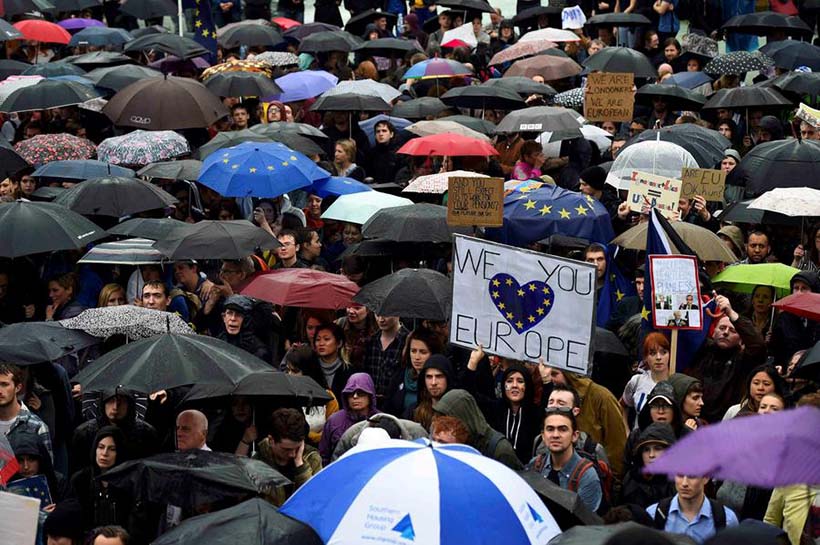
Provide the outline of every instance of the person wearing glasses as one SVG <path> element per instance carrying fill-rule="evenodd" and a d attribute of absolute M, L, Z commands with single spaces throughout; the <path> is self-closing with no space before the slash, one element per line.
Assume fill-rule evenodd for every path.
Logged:
<path fill-rule="evenodd" d="M 297 235 L 295 231 L 289 230 L 283 230 L 278 234 L 277 239 L 281 245 L 276 251 L 277 260 L 272 269 L 299 268 L 307 268 L 306 264 L 300 260 L 298 254 L 300 249 L 300 245 L 297 241 Z"/>
<path fill-rule="evenodd" d="M 376 407 L 376 389 L 372 378 L 366 373 L 354 373 L 350 377 L 341 393 L 342 410 L 334 413 L 325 423 L 319 445 L 319 449 L 324 465 L 329 464 L 334 450 L 345 431 L 356 423 L 366 419 L 380 412 Z"/>

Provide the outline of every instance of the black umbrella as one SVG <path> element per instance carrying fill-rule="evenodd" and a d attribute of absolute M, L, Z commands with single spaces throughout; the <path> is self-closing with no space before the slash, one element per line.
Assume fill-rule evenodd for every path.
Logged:
<path fill-rule="evenodd" d="M 494 8 L 485 0 L 440 0 L 437 5 L 450 8 L 455 11 L 462 10 L 475 11 L 487 13 L 494 13 Z"/>
<path fill-rule="evenodd" d="M 766 55 L 757 51 L 752 53 L 745 51 L 734 51 L 716 57 L 707 63 L 703 70 L 705 73 L 717 76 L 724 75 L 731 75 L 742 76 L 748 72 L 764 70 L 774 65 L 774 61 Z"/>
<path fill-rule="evenodd" d="M 791 375 L 792 377 L 803 378 L 816 381 L 820 378 L 820 342 L 818 342 L 801 357 Z"/>
<path fill-rule="evenodd" d="M 4 80 L 13 75 L 19 75 L 32 66 L 27 63 L 10 59 L 0 59 L 0 80 Z"/>
<path fill-rule="evenodd" d="M 381 97 L 362 95 L 351 93 L 342 93 L 326 96 L 322 96 L 311 106 L 310 110 L 315 111 L 346 111 L 351 112 L 356 111 L 387 112 L 391 110 L 391 105 L 386 102 Z"/>
<path fill-rule="evenodd" d="M 720 221 L 724 222 L 741 223 L 763 225 L 785 225 L 797 227 L 801 225 L 802 218 L 789 216 L 770 211 L 748 207 L 756 199 L 747 199 L 749 200 L 737 201 L 728 205 L 720 214 Z"/>
<path fill-rule="evenodd" d="M 0 41 L 3 41 L 19 39 L 23 37 L 22 32 L 15 27 L 4 19 L 0 19 Z"/>
<path fill-rule="evenodd" d="M 218 96 L 225 97 L 262 97 L 283 93 L 282 89 L 272 80 L 264 74 L 244 71 L 231 71 L 218 73 L 204 80 L 204 85 L 213 93 Z"/>
<path fill-rule="evenodd" d="M 624 149 L 635 143 L 648 141 L 661 140 L 676 144 L 688 150 L 701 168 L 714 168 L 723 158 L 725 149 L 731 148 L 731 142 L 718 132 L 695 124 L 682 124 L 656 129 L 646 130 L 626 142 Z"/>
<path fill-rule="evenodd" d="M 0 138 L 0 177 L 5 178 L 15 174 L 20 171 L 30 166 L 4 138 Z"/>
<path fill-rule="evenodd" d="M 55 5 L 47 0 L 3 0 L 4 16 L 8 17 L 25 14 L 31 12 L 51 12 L 56 10 Z"/>
<path fill-rule="evenodd" d="M 138 38 L 154 34 L 159 34 L 170 33 L 170 31 L 164 27 L 160 25 L 152 25 L 148 26 L 134 29 L 129 31 L 133 38 Z"/>
<path fill-rule="evenodd" d="M 514 15 L 513 22 L 518 27 L 524 27 L 535 26 L 536 23 L 539 17 L 544 16 L 560 19 L 562 8 L 557 6 L 535 6 L 523 10 Z"/>
<path fill-rule="evenodd" d="M 787 139 L 758 144 L 744 157 L 736 168 L 741 170 L 736 175 L 745 180 L 746 197 L 756 197 L 774 188 L 789 187 L 808 187 L 820 189 L 820 141 L 793 139 Z"/>
<path fill-rule="evenodd" d="M 22 72 L 22 75 L 39 75 L 46 78 L 51 77 L 70 75 L 76 75 L 83 76 L 86 72 L 81 68 L 73 64 L 63 61 L 56 61 L 58 62 L 31 65 Z"/>
<path fill-rule="evenodd" d="M 215 385 L 195 385 L 185 397 L 184 402 L 230 396 L 243 396 L 255 398 L 262 398 L 282 406 L 321 406 L 332 400 L 331 396 L 314 380 L 307 376 L 292 376 L 277 370 L 270 369 L 265 371 L 252 373 L 245 377 L 234 387 Z"/>
<path fill-rule="evenodd" d="M 314 33 L 308 36 L 301 41 L 299 45 L 299 52 L 313 53 L 337 51 L 344 52 L 350 52 L 363 43 L 363 41 L 355 36 L 345 31 L 337 30 Z"/>
<path fill-rule="evenodd" d="M 135 65 L 127 66 L 115 66 L 98 68 L 94 69 L 83 75 L 83 77 L 87 78 L 100 87 L 117 91 L 121 90 L 131 84 L 144 79 L 151 78 L 161 77 L 163 73 L 147 67 Z"/>
<path fill-rule="evenodd" d="M 265 462 L 231 454 L 193 449 L 179 452 L 161 454 L 126 462 L 104 473 L 101 478 L 113 488 L 123 490 L 139 501 L 174 505 L 189 513 L 196 512 L 198 507 L 225 501 L 237 502 L 258 495 L 270 495 L 276 487 L 287 485 L 291 482 Z"/>
<path fill-rule="evenodd" d="M 423 119 L 429 116 L 434 116 L 447 108 L 447 105 L 438 98 L 432 97 L 424 97 L 396 103 L 392 108 L 391 115 L 393 116 L 412 120 Z"/>
<path fill-rule="evenodd" d="M 495 134 L 494 133 L 496 126 L 494 123 L 479 118 L 462 115 L 456 115 L 452 116 L 448 116 L 442 119 L 449 121 L 452 121 L 469 128 L 477 132 L 487 135 Z"/>
<path fill-rule="evenodd" d="M 363 36 L 367 25 L 383 17 L 387 19 L 387 29 L 392 28 L 397 23 L 397 15 L 373 9 L 368 9 L 351 17 L 344 27 L 344 31 L 356 36 Z"/>
<path fill-rule="evenodd" d="M 801 66 L 806 66 L 812 69 L 812 73 L 820 70 L 820 48 L 810 43 L 791 40 L 782 40 L 784 41 L 769 42 L 759 50 L 769 56 L 775 61 L 775 67 L 793 70 Z"/>
<path fill-rule="evenodd" d="M 133 218 L 123 222 L 108 230 L 108 234 L 145 238 L 153 240 L 158 240 L 165 237 L 174 230 L 182 226 L 187 225 L 183 222 L 172 218 Z"/>
<path fill-rule="evenodd" d="M 651 26 L 651 21 L 643 15 L 635 13 L 607 13 L 593 16 L 586 20 L 586 24 L 590 26 L 608 26 L 631 27 Z"/>
<path fill-rule="evenodd" d="M 224 341 L 211 337 L 193 334 L 173 334 L 165 333 L 126 344 L 105 354 L 80 371 L 75 380 L 81 384 L 84 391 L 100 391 L 120 385 L 134 391 L 151 392 L 182 386 L 198 385 L 223 385 L 232 386 L 252 372 L 270 370 L 270 365 L 249 353 Z"/>
<path fill-rule="evenodd" d="M 252 126 L 250 130 L 259 134 L 273 138 L 280 134 L 290 134 L 309 137 L 316 140 L 323 141 L 327 140 L 327 136 L 317 128 L 305 123 L 283 122 L 273 122 L 275 123 L 259 124 Z"/>
<path fill-rule="evenodd" d="M 297 41 L 301 41 L 313 34 L 329 31 L 340 31 L 342 28 L 330 24 L 319 22 L 312 22 L 290 28 L 283 33 L 283 36 Z"/>
<path fill-rule="evenodd" d="M 136 64 L 135 60 L 121 53 L 109 51 L 96 51 L 88 53 L 66 57 L 64 61 L 78 66 L 90 70 L 96 67 L 117 66 L 128 64 L 132 66 Z"/>
<path fill-rule="evenodd" d="M 33 192 L 31 196 L 33 201 L 53 201 L 57 197 L 66 189 L 60 186 L 56 187 L 47 186 L 43 186 L 38 188 Z"/>
<path fill-rule="evenodd" d="M 145 211 L 166 208 L 178 202 L 172 195 L 148 182 L 133 178 L 110 176 L 87 180 L 62 193 L 55 202 L 83 215 L 92 215 L 109 216 L 117 218 Z"/>
<path fill-rule="evenodd" d="M 583 503 L 576 492 L 564 489 L 550 481 L 540 474 L 534 471 L 517 471 L 518 475 L 535 491 L 547 507 L 562 531 L 580 525 L 598 525 L 603 524 L 603 520 Z"/>
<path fill-rule="evenodd" d="M 249 129 L 245 129 L 237 131 L 225 131 L 218 133 L 215 137 L 199 148 L 197 155 L 202 160 L 218 150 L 231 147 L 247 141 L 256 142 L 272 142 L 271 137 Z"/>
<path fill-rule="evenodd" d="M 150 34 L 136 39 L 125 45 L 124 50 L 126 52 L 151 50 L 160 51 L 170 55 L 174 55 L 180 59 L 184 60 L 204 55 L 209 54 L 208 50 L 192 39 L 174 34 L 166 33 Z M 176 4 L 174 4 L 174 14 L 176 14 Z"/>
<path fill-rule="evenodd" d="M 713 94 L 703 106 L 703 110 L 718 109 L 763 108 L 784 108 L 793 106 L 793 102 L 784 96 L 776 90 L 771 88 L 750 86 L 727 89 L 722 89 Z"/>
<path fill-rule="evenodd" d="M 346 248 L 340 257 L 344 258 L 350 255 L 355 255 L 363 257 L 377 257 L 398 256 L 426 259 L 444 257 L 451 246 L 449 242 L 445 244 L 401 242 L 373 239 L 368 239 L 360 242 L 352 244 Z"/>
<path fill-rule="evenodd" d="M 793 17 L 771 11 L 764 11 L 738 15 L 731 18 L 723 24 L 722 29 L 731 32 L 740 32 L 765 36 L 782 31 L 791 36 L 804 36 L 811 37 L 813 30 L 798 17 Z"/>
<path fill-rule="evenodd" d="M 635 96 L 636 102 L 647 104 L 651 104 L 653 98 L 661 98 L 671 110 L 677 111 L 684 110 L 690 111 L 692 110 L 697 111 L 705 104 L 707 100 L 705 96 L 701 94 L 677 85 L 647 84 L 638 89 Z"/>
<path fill-rule="evenodd" d="M 128 15 L 141 19 L 149 19 L 158 18 L 166 16 L 176 16 L 178 8 L 176 3 L 169 0 L 127 0 L 120 5 L 120 11 Z"/>
<path fill-rule="evenodd" d="M 138 171 L 137 175 L 149 178 L 157 178 L 175 180 L 197 180 L 202 164 L 201 160 L 187 159 L 186 160 L 164 161 L 147 165 Z"/>
<path fill-rule="evenodd" d="M 44 202 L 30 202 L 20 200 L 0 206 L 0 230 L 4 235 L 0 240 L 0 257 L 16 257 L 59 250 L 71 250 L 81 248 L 89 243 L 106 236 L 105 231 L 82 216 L 60 205 Z"/>
<path fill-rule="evenodd" d="M 489 86 L 479 85 L 475 86 L 454 87 L 442 95 L 441 100 L 447 105 L 461 108 L 484 109 L 512 110 L 522 108 L 526 105 L 517 92 L 500 86 Z"/>
<path fill-rule="evenodd" d="M 519 76 L 507 77 L 490 79 L 483 83 L 482 86 L 499 87 L 510 89 L 521 95 L 528 96 L 534 94 L 542 95 L 548 97 L 556 96 L 557 91 L 549 85 L 542 83 L 538 83 L 530 78 Z"/>
<path fill-rule="evenodd" d="M 677 534 L 662 532 L 649 528 L 639 523 L 630 521 L 615 524 L 601 525 L 576 526 L 558 535 L 550 541 L 550 545 L 604 545 L 614 536 L 626 530 L 630 530 L 641 537 L 640 543 L 663 543 L 670 541 L 675 545 L 696 545 L 695 541 L 685 534 Z M 624 542 L 632 542 L 624 539 Z M 612 541 L 618 543 L 622 541 Z"/>
<path fill-rule="evenodd" d="M 458 231 L 447 225 L 447 207 L 439 205 L 424 203 L 380 209 L 362 226 L 362 234 L 367 238 L 381 239 L 397 242 L 451 242 L 453 233 Z"/>
<path fill-rule="evenodd" d="M 642 53 L 636 50 L 625 47 L 607 47 L 584 60 L 582 64 L 588 72 L 593 71 L 607 72 L 632 73 L 637 77 L 643 77 L 652 78 L 657 77 L 657 71 L 648 58 Z"/>
<path fill-rule="evenodd" d="M 229 508 L 184 520 L 180 525 L 165 533 L 151 543 L 154 545 L 187 545 L 193 543 L 207 543 L 211 545 L 232 545 L 236 543 L 256 543 L 268 545 L 322 545 L 322 540 L 309 526 L 279 513 L 277 509 L 269 502 L 259 498 L 254 498 Z"/>
<path fill-rule="evenodd" d="M 80 331 L 68 329 L 56 322 L 24 322 L 0 327 L 0 360 L 5 361 L 11 361 L 18 365 L 25 365 L 57 360 L 62 357 L 99 343 L 99 339 Z"/>
<path fill-rule="evenodd" d="M 762 85 L 775 87 L 784 93 L 788 93 L 801 96 L 808 95 L 816 95 L 820 94 L 820 73 L 794 72 L 789 72 L 776 77 L 767 81 Z"/>
<path fill-rule="evenodd" d="M 115 125 L 136 127 L 145 130 L 171 130 L 207 127 L 219 119 L 228 115 L 228 111 L 221 101 L 202 84 L 193 79 L 171 76 L 149 78 L 136 82 L 116 93 L 103 108 L 103 112 Z"/>
<path fill-rule="evenodd" d="M 496 133 L 535 132 L 539 132 L 551 131 L 551 132 L 580 130 L 581 123 L 578 119 L 578 114 L 571 110 L 564 108 L 543 106 L 526 108 L 511 112 L 496 126 Z"/>
<path fill-rule="evenodd" d="M 273 47 L 283 42 L 283 37 L 274 27 L 261 24 L 243 24 L 233 26 L 221 33 L 218 39 L 218 43 L 222 46 L 229 49 L 239 47 L 243 45 L 250 47 Z"/>
<path fill-rule="evenodd" d="M 409 269 L 404 269 L 365 285 L 353 299 L 379 315 L 445 321 L 449 320 L 452 306 L 452 293 L 451 280 L 446 276 L 430 269 Z"/>
<path fill-rule="evenodd" d="M 601 327 L 596 327 L 595 333 L 594 344 L 595 353 L 599 353 L 616 356 L 629 356 L 628 352 L 616 334 L 609 330 Z"/>
<path fill-rule="evenodd" d="M 258 248 L 271 250 L 281 246 L 277 239 L 266 231 L 246 220 L 218 221 L 206 220 L 193 224 L 186 224 L 171 232 L 163 239 L 157 242 L 154 247 L 173 260 L 196 259 L 240 259 L 251 255 Z"/>
<path fill-rule="evenodd" d="M 355 48 L 355 51 L 365 53 L 370 55 L 387 57 L 402 56 L 409 52 L 422 52 L 416 41 L 393 38 L 380 38 L 375 40 L 367 41 Z"/>
<path fill-rule="evenodd" d="M 62 107 L 80 104 L 89 100 L 100 97 L 91 87 L 73 81 L 48 79 L 43 79 L 32 85 L 17 89 L 8 96 L 0 105 L 0 111 L 7 112 L 18 112 L 31 111 Z"/>

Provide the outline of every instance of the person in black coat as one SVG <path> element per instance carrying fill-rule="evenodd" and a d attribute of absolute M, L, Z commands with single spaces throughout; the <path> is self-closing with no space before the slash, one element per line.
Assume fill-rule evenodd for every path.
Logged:
<path fill-rule="evenodd" d="M 396 175 L 403 164 L 399 156 L 396 152 L 399 146 L 396 137 L 396 129 L 389 121 L 384 120 L 376 123 L 373 128 L 374 132 L 375 144 L 367 154 L 367 160 L 365 164 L 365 171 L 369 177 L 374 179 L 374 183 L 393 183 L 396 179 Z"/>
<path fill-rule="evenodd" d="M 16 475 L 12 477 L 10 481 L 41 475 L 46 477 L 52 501 L 55 504 L 61 501 L 68 496 L 70 490 L 68 480 L 61 474 L 55 471 L 48 450 L 37 434 L 28 431 L 16 434 L 9 437 L 9 442 L 20 467 Z"/>
<path fill-rule="evenodd" d="M 218 338 L 246 351 L 266 362 L 271 364 L 271 349 L 254 333 L 250 319 L 253 303 L 250 298 L 240 295 L 233 295 L 227 298 L 223 306 L 223 316 L 224 330 L 218 334 Z"/>
<path fill-rule="evenodd" d="M 632 460 L 632 466 L 625 476 L 622 492 L 623 503 L 636 504 L 645 508 L 665 498 L 672 496 L 676 493 L 674 484 L 664 475 L 646 475 L 642 472 L 646 466 L 657 458 L 661 452 L 673 444 L 676 439 L 674 430 L 669 424 L 661 423 L 652 423 L 641 433 L 631 454 Z"/>

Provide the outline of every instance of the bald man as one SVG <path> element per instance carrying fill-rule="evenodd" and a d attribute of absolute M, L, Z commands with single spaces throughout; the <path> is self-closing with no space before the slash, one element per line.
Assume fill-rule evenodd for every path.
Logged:
<path fill-rule="evenodd" d="M 176 421 L 176 432 L 177 450 L 181 451 L 183 450 L 196 449 L 210 451 L 211 449 L 207 446 L 206 441 L 208 429 L 208 421 L 206 417 L 202 412 L 195 410 L 186 410 L 179 414 Z"/>

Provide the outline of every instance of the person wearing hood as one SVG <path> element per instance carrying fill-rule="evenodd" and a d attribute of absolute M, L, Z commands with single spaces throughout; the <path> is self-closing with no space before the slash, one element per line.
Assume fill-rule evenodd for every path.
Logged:
<path fill-rule="evenodd" d="M 445 393 L 433 407 L 436 414 L 455 417 L 462 421 L 470 433 L 470 445 L 477 449 L 480 453 L 499 462 L 515 470 L 521 470 L 523 466 L 510 442 L 502 434 L 491 427 L 480 410 L 474 397 L 467 390 L 455 389 Z"/>
<path fill-rule="evenodd" d="M 455 388 L 456 384 L 456 377 L 449 358 L 441 354 L 435 354 L 426 361 L 419 375 L 417 390 L 418 394 L 417 402 L 405 416 L 420 424 L 426 430 L 430 429 L 434 415 L 434 406 L 446 392 Z"/>
<path fill-rule="evenodd" d="M 397 418 L 389 413 L 378 413 L 364 421 L 358 422 L 346 430 L 335 447 L 330 461 L 335 461 L 349 450 L 358 444 L 359 438 L 364 430 L 368 428 L 378 427 L 386 430 L 391 438 L 413 441 L 422 438 L 428 438 L 428 430 L 415 422 L 409 420 Z"/>
<path fill-rule="evenodd" d="M 674 484 L 669 481 L 666 475 L 658 475 L 644 474 L 645 467 L 651 463 L 676 441 L 675 432 L 669 424 L 660 422 L 653 422 L 642 431 L 631 453 L 631 467 L 625 476 L 622 491 L 622 499 L 624 503 L 637 504 L 644 508 L 665 498 L 676 494 Z"/>
<path fill-rule="evenodd" d="M 785 139 L 784 138 L 784 132 L 782 123 L 774 116 L 769 115 L 762 117 L 756 130 L 756 138 L 755 145 L 762 143 Z"/>
<path fill-rule="evenodd" d="M 74 472 L 87 466 L 89 462 L 87 453 L 94 447 L 94 438 L 99 430 L 107 426 L 115 426 L 122 432 L 128 451 L 136 458 L 143 458 L 156 453 L 159 441 L 157 432 L 152 425 L 137 417 L 136 399 L 133 393 L 121 387 L 104 390 L 100 397 L 101 415 L 96 419 L 87 421 L 80 425 L 74 432 L 70 461 L 70 466 Z"/>
<path fill-rule="evenodd" d="M 254 334 L 251 322 L 251 314 L 253 306 L 253 302 L 251 298 L 241 295 L 231 295 L 224 301 L 222 315 L 224 330 L 217 335 L 219 339 L 244 350 L 254 355 L 267 363 L 271 363 L 271 354 L 270 347 L 266 346 L 260 338 Z"/>
<path fill-rule="evenodd" d="M 703 386 L 701 382 L 691 376 L 681 373 L 675 373 L 669 377 L 669 381 L 672 385 L 674 390 L 674 397 L 678 404 L 678 413 L 680 416 L 680 425 L 679 427 L 681 436 L 707 424 L 707 422 L 700 417 L 704 406 L 703 395 Z"/>
<path fill-rule="evenodd" d="M 9 442 L 20 467 L 16 475 L 12 477 L 10 481 L 41 475 L 46 477 L 52 501 L 55 504 L 63 500 L 68 494 L 70 489 L 67 479 L 55 470 L 49 453 L 45 446 L 36 434 L 28 430 L 9 437 Z"/>
<path fill-rule="evenodd" d="M 43 536 L 44 540 L 47 545 L 81 545 L 84 535 L 82 523 L 82 508 L 79 502 L 75 498 L 58 503 L 55 507 L 48 515 L 43 524 Z"/>
<path fill-rule="evenodd" d="M 534 386 L 531 373 L 524 365 L 512 362 L 502 374 L 503 397 L 495 402 L 490 409 L 490 422 L 492 427 L 497 430 L 503 430 L 504 435 L 508 439 L 522 464 L 528 463 L 533 457 L 534 442 L 541 432 L 544 414 L 540 407 L 534 403 Z"/>
<path fill-rule="evenodd" d="M 781 312 L 777 317 L 774 324 L 770 348 L 776 363 L 781 364 L 789 361 L 793 354 L 799 351 L 811 348 L 820 338 L 820 322 L 814 321 L 786 312 Z M 820 293 L 820 274 L 816 271 L 800 271 L 792 277 L 790 281 L 791 293 Z"/>
<path fill-rule="evenodd" d="M 404 19 L 403 29 L 402 30 L 402 37 L 406 39 L 413 40 L 413 39 L 417 40 L 422 49 L 426 49 L 428 41 L 428 34 L 422 29 L 419 17 L 416 13 L 409 13 Z"/>
<path fill-rule="evenodd" d="M 640 436 L 652 423 L 662 423 L 670 425 L 673 429 L 676 437 L 679 435 L 680 421 L 678 406 L 674 396 L 674 389 L 669 381 L 665 380 L 656 384 L 647 397 L 647 401 L 638 415 L 636 428 L 631 431 L 626 441 L 626 453 L 633 453 Z M 626 456 L 625 461 L 630 464 L 631 459 Z"/>
<path fill-rule="evenodd" d="M 319 451 L 325 465 L 329 464 L 333 452 L 345 431 L 355 424 L 380 412 L 376 406 L 376 392 L 373 380 L 367 373 L 354 373 L 350 377 L 341 393 L 342 410 L 336 412 L 325 423 L 319 445 Z"/>
<path fill-rule="evenodd" d="M 515 33 L 515 28 L 513 20 L 509 19 L 503 19 L 499 24 L 498 32 L 497 36 L 492 37 L 490 43 L 490 51 L 491 55 L 494 55 L 510 46 L 515 44 L 517 40 Z"/>

